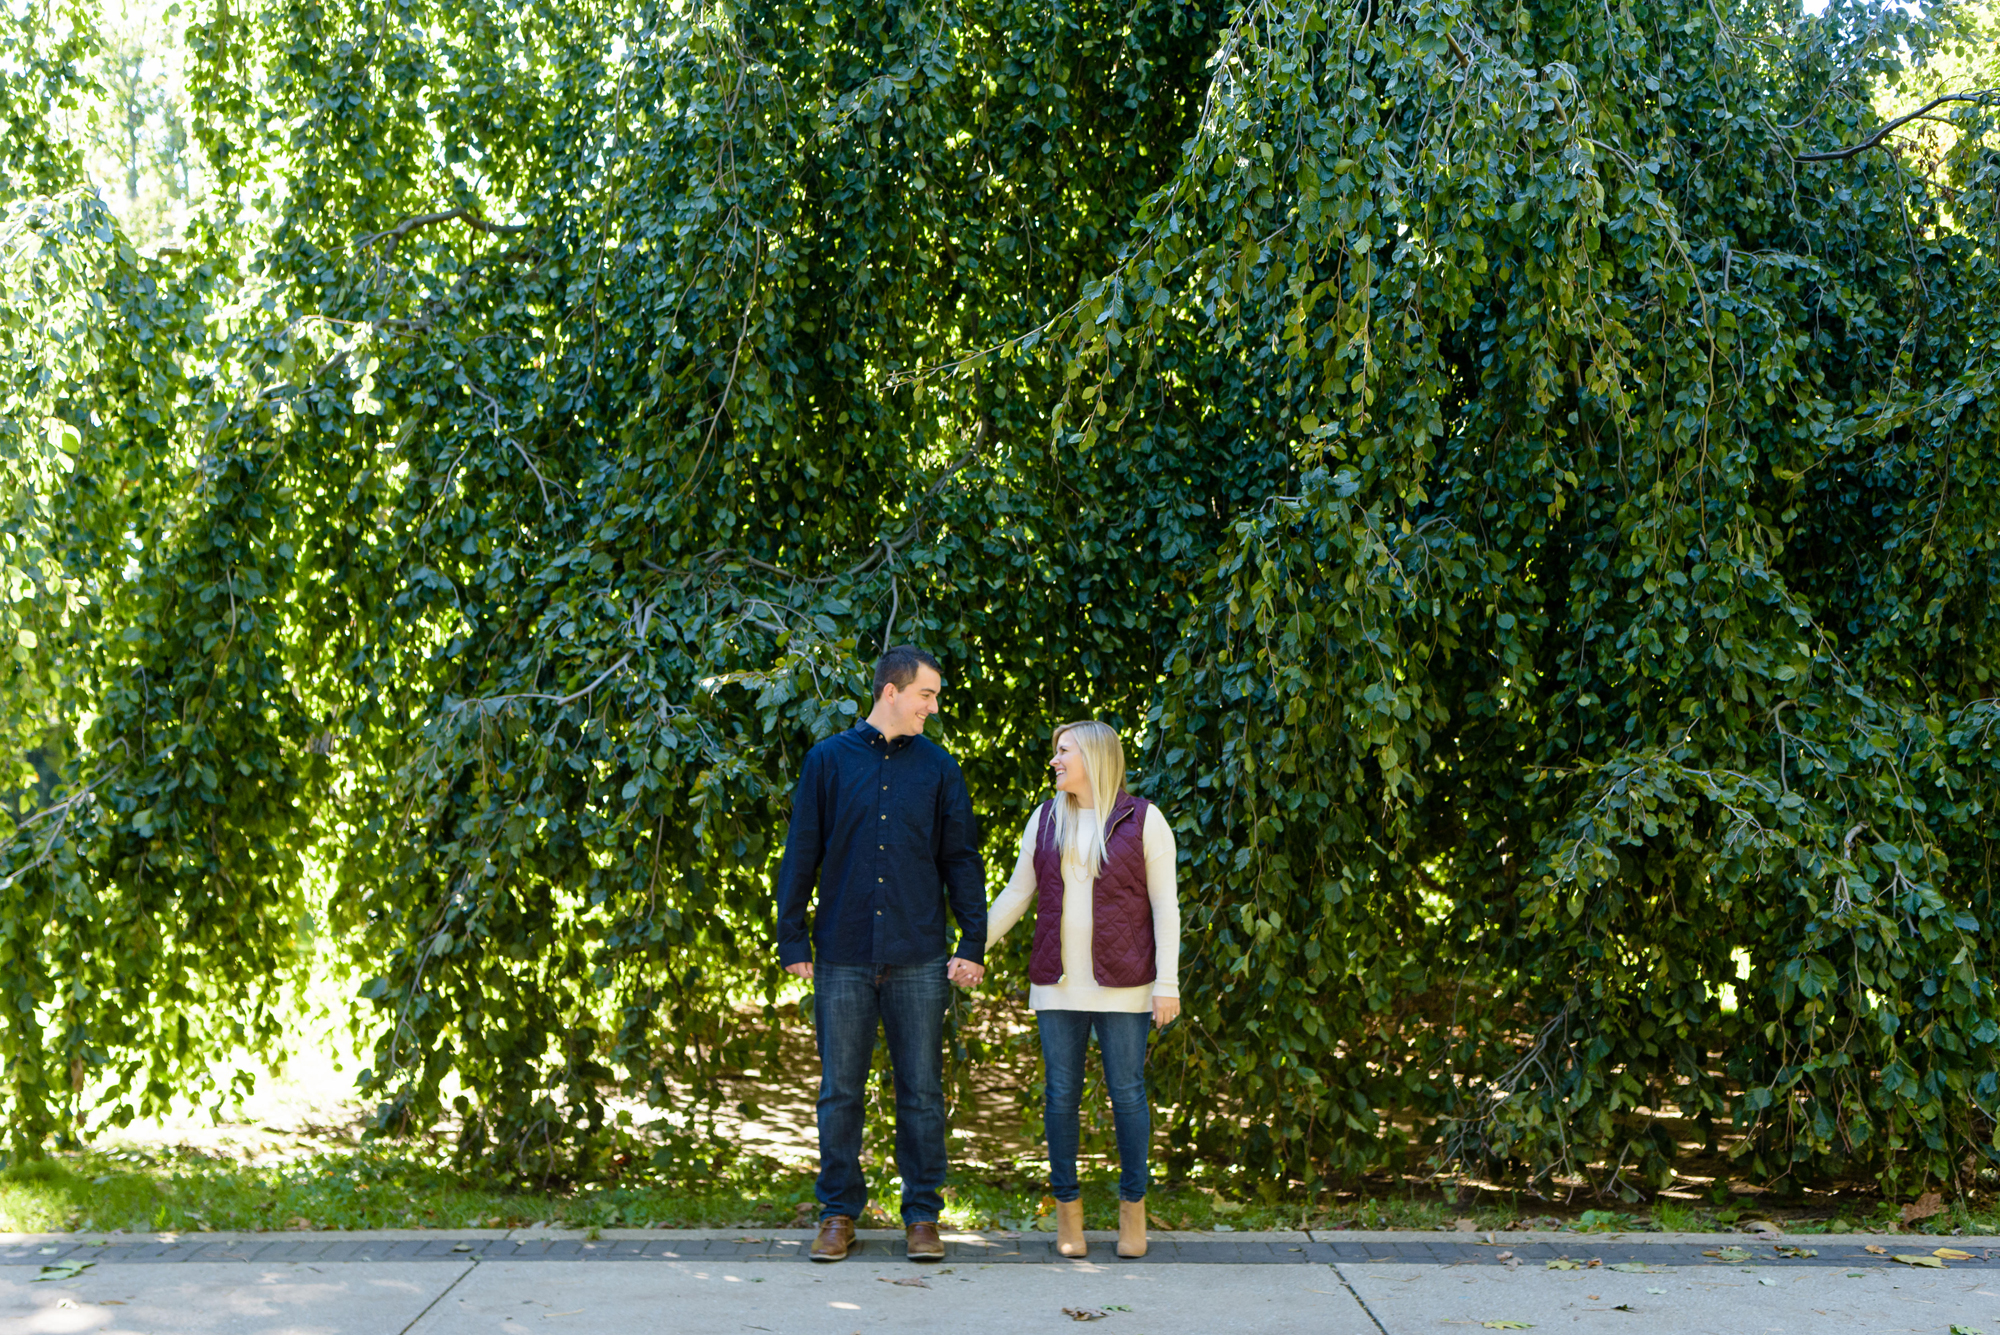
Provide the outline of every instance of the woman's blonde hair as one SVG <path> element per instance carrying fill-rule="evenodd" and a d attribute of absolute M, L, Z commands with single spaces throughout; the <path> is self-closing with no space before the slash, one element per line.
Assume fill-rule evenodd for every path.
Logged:
<path fill-rule="evenodd" d="M 1077 856 L 1093 881 L 1101 870 L 1106 850 L 1105 826 L 1117 797 L 1125 790 L 1126 764 L 1119 736 L 1111 727 L 1096 720 L 1066 722 L 1053 730 L 1052 753 L 1067 735 L 1083 762 L 1095 810 L 1081 808 L 1071 793 L 1058 791 L 1052 803 L 1054 843 L 1064 854 Z"/>

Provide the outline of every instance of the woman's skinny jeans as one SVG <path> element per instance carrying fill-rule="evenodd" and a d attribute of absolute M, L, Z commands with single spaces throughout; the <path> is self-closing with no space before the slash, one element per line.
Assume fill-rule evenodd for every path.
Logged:
<path fill-rule="evenodd" d="M 1050 1165 L 1050 1193 L 1058 1202 L 1073 1202 L 1081 1198 L 1076 1164 L 1080 1137 L 1079 1116 L 1088 1039 L 1094 1027 L 1112 1105 L 1120 1168 L 1119 1196 L 1122 1201 L 1135 1202 L 1144 1199 L 1149 1183 L 1150 1116 L 1144 1070 L 1151 1013 L 1044 1010 L 1037 1012 L 1045 1069 L 1045 1129 Z"/>

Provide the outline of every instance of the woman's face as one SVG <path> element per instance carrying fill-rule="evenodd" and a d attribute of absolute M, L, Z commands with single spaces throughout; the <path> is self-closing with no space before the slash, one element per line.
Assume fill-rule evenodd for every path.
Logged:
<path fill-rule="evenodd" d="M 1087 766 L 1083 757 L 1071 738 L 1066 734 L 1057 741 L 1055 754 L 1050 763 L 1055 777 L 1055 786 L 1058 791 L 1069 793 L 1087 802 L 1091 796 Z"/>

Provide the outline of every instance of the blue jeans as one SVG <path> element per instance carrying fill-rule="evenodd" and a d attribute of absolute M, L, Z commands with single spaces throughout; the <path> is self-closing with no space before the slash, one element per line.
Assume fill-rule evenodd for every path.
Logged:
<path fill-rule="evenodd" d="M 1079 1116 L 1088 1038 L 1094 1027 L 1111 1102 L 1120 1164 L 1119 1196 L 1122 1201 L 1143 1201 L 1149 1185 L 1150 1113 L 1144 1072 L 1151 1013 L 1044 1010 L 1037 1012 L 1045 1069 L 1045 1129 L 1050 1165 L 1050 1194 L 1061 1203 L 1081 1198 L 1076 1165 L 1080 1137 Z"/>
<path fill-rule="evenodd" d="M 895 1156 L 902 1183 L 901 1212 L 905 1225 L 939 1219 L 947 1167 L 946 1116 L 942 1085 L 944 1020 L 949 993 L 945 957 L 917 965 L 866 965 L 816 964 L 814 974 L 816 1039 L 822 1067 L 817 1113 L 821 1165 L 816 1190 L 823 1218 L 838 1215 L 859 1219 L 868 1203 L 868 1187 L 860 1164 L 868 1082 L 878 1026 L 885 1032 L 896 1095 Z"/>

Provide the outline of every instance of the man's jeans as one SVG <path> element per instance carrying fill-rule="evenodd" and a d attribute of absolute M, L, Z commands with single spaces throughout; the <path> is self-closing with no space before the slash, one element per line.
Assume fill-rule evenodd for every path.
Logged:
<path fill-rule="evenodd" d="M 1143 1201 L 1149 1185 L 1150 1115 L 1144 1069 L 1151 1013 L 1044 1010 L 1037 1012 L 1045 1066 L 1045 1129 L 1050 1165 L 1050 1194 L 1061 1203 L 1081 1198 L 1076 1163 L 1080 1138 L 1079 1115 L 1088 1038 L 1094 1027 L 1111 1100 L 1120 1165 L 1119 1197 L 1123 1201 Z"/>
<path fill-rule="evenodd" d="M 902 1180 L 901 1212 L 905 1225 L 939 1219 L 947 1167 L 946 1116 L 942 1084 L 944 1020 L 949 991 L 944 957 L 919 965 L 864 965 L 816 964 L 814 973 L 816 1038 L 823 1069 L 817 1108 L 821 1167 L 816 1188 L 823 1218 L 838 1215 L 859 1219 L 868 1202 L 867 1184 L 860 1163 L 868 1081 L 878 1026 L 885 1032 L 896 1093 L 895 1161 Z"/>

